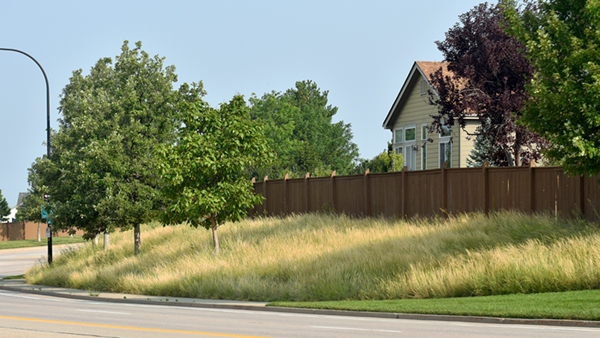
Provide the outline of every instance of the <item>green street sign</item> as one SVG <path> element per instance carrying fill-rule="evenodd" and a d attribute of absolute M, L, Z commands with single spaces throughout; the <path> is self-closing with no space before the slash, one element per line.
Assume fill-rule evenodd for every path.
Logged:
<path fill-rule="evenodd" d="M 51 206 L 52 205 L 48 206 L 50 210 L 45 210 L 43 204 L 41 207 L 41 213 L 42 219 L 48 219 L 54 214 L 52 210 L 51 211 Z"/>

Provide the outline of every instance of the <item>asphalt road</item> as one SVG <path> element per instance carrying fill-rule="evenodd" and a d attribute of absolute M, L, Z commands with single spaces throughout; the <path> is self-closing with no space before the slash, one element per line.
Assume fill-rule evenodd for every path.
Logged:
<path fill-rule="evenodd" d="M 309 337 L 313 338 L 326 337 L 340 338 L 344 337 L 529 337 L 534 338 L 573 337 L 600 337 L 600 329 L 567 327 L 524 325 L 490 324 L 339 316 L 319 315 L 256 311 L 198 308 L 136 304 L 127 304 L 71 299 L 6 291 L 0 291 L 0 337 L 47 337 L 51 338 L 58 337 L 191 337 L 196 336 L 219 337 Z M 35 250 L 0 252 L 0 275 L 20 274 L 36 260 L 33 256 L 46 254 Z"/>
<path fill-rule="evenodd" d="M 47 247 L 43 246 L 44 247 L 39 247 L 16 249 L 0 250 L 0 278 L 24 274 L 25 271 L 39 261 L 47 259 Z M 60 250 L 53 249 L 53 255 L 56 255 Z"/>

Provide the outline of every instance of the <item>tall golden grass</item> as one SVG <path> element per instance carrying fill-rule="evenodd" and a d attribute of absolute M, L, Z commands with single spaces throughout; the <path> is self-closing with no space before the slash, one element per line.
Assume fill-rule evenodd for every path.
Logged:
<path fill-rule="evenodd" d="M 110 251 L 89 245 L 64 253 L 56 258 L 52 266 L 39 265 L 26 272 L 27 283 L 60 286 L 93 290 L 169 296 L 267 301 L 280 300 L 310 301 L 317 300 L 421 298 L 482 295 L 592 289 L 600 287 L 600 231 L 596 225 L 577 220 L 565 221 L 541 215 L 534 216 L 505 212 L 486 217 L 478 214 L 453 216 L 447 219 L 419 219 L 410 221 L 367 218 L 362 219 L 332 215 L 297 215 L 284 218 L 261 218 L 226 224 L 220 228 L 221 254 L 214 256 L 209 232 L 184 225 L 169 227 L 152 224 L 143 227 L 141 256 L 133 256 L 133 235 L 129 232 L 112 234 Z"/>

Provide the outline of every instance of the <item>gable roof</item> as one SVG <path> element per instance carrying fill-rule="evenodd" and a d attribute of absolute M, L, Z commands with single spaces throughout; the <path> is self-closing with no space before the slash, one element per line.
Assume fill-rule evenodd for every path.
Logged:
<path fill-rule="evenodd" d="M 441 67 L 444 75 L 452 76 L 452 73 L 447 69 L 448 63 L 446 62 L 415 61 L 401 89 L 384 121 L 383 126 L 386 129 L 393 129 L 393 124 L 401 111 L 397 108 L 402 106 L 408 97 L 406 92 L 410 83 L 414 76 L 420 76 L 425 79 L 433 92 L 437 95 L 437 93 L 431 84 L 431 75 Z"/>

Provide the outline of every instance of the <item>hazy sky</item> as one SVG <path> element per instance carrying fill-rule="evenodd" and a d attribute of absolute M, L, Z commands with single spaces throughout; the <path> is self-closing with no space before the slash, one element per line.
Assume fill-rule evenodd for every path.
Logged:
<path fill-rule="evenodd" d="M 333 120 L 350 123 L 361 158 L 371 158 L 385 149 L 392 133 L 382 128 L 382 124 L 414 61 L 442 61 L 442 56 L 433 42 L 444 39 L 444 33 L 458 21 L 458 16 L 479 4 L 476 0 L 368 1 L 176 1 L 47 1 L 8 0 L 0 2 L 0 47 L 23 50 L 37 59 L 45 70 L 50 82 L 51 126 L 57 128 L 59 96 L 74 70 L 83 69 L 85 75 L 99 58 L 118 56 L 123 41 L 142 41 L 142 48 L 150 54 L 166 57 L 165 65 L 175 65 L 180 83 L 202 80 L 208 93 L 206 99 L 213 106 L 230 99 L 238 93 L 248 97 L 253 93 L 260 95 L 273 90 L 282 91 L 293 87 L 296 81 L 311 79 L 323 90 L 329 90 L 329 103 L 340 108 Z M 0 51 L 0 189 L 11 207 L 16 205 L 18 193 L 28 191 L 27 170 L 35 159 L 46 153 L 46 91 L 42 73 L 33 61 L 18 53 Z"/>

